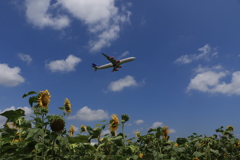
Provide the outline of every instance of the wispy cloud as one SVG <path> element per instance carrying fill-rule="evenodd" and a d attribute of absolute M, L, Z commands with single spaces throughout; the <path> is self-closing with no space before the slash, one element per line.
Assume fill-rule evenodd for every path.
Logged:
<path fill-rule="evenodd" d="M 93 110 L 89 108 L 86 106 L 80 109 L 75 113 L 77 114 L 73 116 L 69 116 L 68 119 L 77 119 L 87 121 L 101 120 L 110 118 L 109 117 L 109 114 L 105 111 L 101 109 L 95 110 Z"/>
<path fill-rule="evenodd" d="M 154 122 L 150 128 L 156 129 L 156 128 L 160 127 L 164 127 L 163 123 L 161 122 Z M 170 130 L 169 128 L 170 133 L 176 133 L 176 130 L 171 128 Z"/>
<path fill-rule="evenodd" d="M 128 55 L 129 55 L 129 51 L 126 51 L 124 52 L 118 57 L 119 59 L 124 57 Z"/>
<path fill-rule="evenodd" d="M 154 122 L 150 128 L 155 128 L 164 126 L 163 125 L 163 123 L 161 122 Z"/>
<path fill-rule="evenodd" d="M 53 72 L 70 72 L 75 70 L 75 68 L 80 61 L 81 63 L 81 59 L 73 55 L 69 55 L 65 60 L 59 60 L 51 61 L 51 62 L 46 64 L 47 68 L 51 70 Z"/>
<path fill-rule="evenodd" d="M 197 54 L 191 54 L 187 55 L 187 54 L 182 56 L 177 59 L 176 59 L 174 63 L 181 64 L 187 64 L 201 59 L 210 60 L 210 58 L 215 57 L 217 57 L 218 53 L 215 48 L 213 48 L 208 44 L 207 44 L 201 48 L 200 48 L 197 50 L 201 53 Z"/>
<path fill-rule="evenodd" d="M 136 120 L 134 123 L 138 125 L 142 124 L 143 122 L 144 124 L 144 121 L 140 119 L 141 120 Z"/>
<path fill-rule="evenodd" d="M 0 64 L 0 85 L 6 86 L 9 87 L 13 87 L 25 82 L 25 79 L 20 75 L 21 69 L 19 67 L 15 67 L 11 68 L 6 64 Z"/>
<path fill-rule="evenodd" d="M 109 90 L 114 92 L 121 91 L 125 88 L 127 87 L 138 86 L 138 84 L 134 78 L 135 77 L 133 77 L 129 75 L 127 75 L 127 76 L 116 81 L 111 82 L 109 86 L 108 87 Z"/>
<path fill-rule="evenodd" d="M 232 73 L 231 74 L 228 70 L 224 70 L 221 66 L 215 66 L 211 68 L 199 66 L 195 71 L 196 72 L 196 76 L 190 80 L 190 82 L 187 88 L 187 90 L 188 92 L 192 90 L 197 90 L 201 92 L 210 93 L 220 93 L 230 95 L 240 95 L 240 71 L 236 71 Z M 226 76 L 231 76 L 231 81 L 228 83 L 222 80 L 224 77 L 228 77 Z"/>
<path fill-rule="evenodd" d="M 101 136 L 104 136 L 106 134 L 110 134 L 110 130 L 105 130 L 101 132 Z"/>
<path fill-rule="evenodd" d="M 27 62 L 27 64 L 28 64 L 32 62 L 32 59 L 30 55 L 19 53 L 18 56 L 22 61 Z"/>
<path fill-rule="evenodd" d="M 169 129 L 170 131 L 170 133 L 176 133 L 176 130 L 174 129 Z"/>
<path fill-rule="evenodd" d="M 51 3 L 50 4 L 51 0 L 25 0 L 26 11 L 26 15 L 28 22 L 39 28 L 50 27 L 58 30 L 70 26 L 70 16 L 72 16 L 80 21 L 88 27 L 89 33 L 93 35 L 93 38 L 89 40 L 90 51 L 94 52 L 100 50 L 101 48 L 110 46 L 112 42 L 118 38 L 123 24 L 130 23 L 130 18 L 131 12 L 126 9 L 131 6 L 131 3 L 127 3 L 120 7 L 116 7 L 115 2 L 116 0 L 80 0 L 59 0 L 55 3 Z M 70 14 L 66 15 L 68 11 Z"/>

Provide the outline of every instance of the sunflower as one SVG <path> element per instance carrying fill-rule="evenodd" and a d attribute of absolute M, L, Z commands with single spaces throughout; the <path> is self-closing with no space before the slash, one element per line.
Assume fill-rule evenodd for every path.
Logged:
<path fill-rule="evenodd" d="M 50 126 L 52 130 L 53 131 L 58 133 L 62 132 L 63 128 L 64 130 L 65 124 L 64 120 L 60 119 L 62 118 L 57 118 L 55 119 L 51 122 Z"/>
<path fill-rule="evenodd" d="M 231 126 L 227 126 L 226 129 L 227 130 L 231 132 L 232 131 L 234 131 L 234 127 L 230 125 Z"/>
<path fill-rule="evenodd" d="M 48 90 L 47 89 L 44 91 L 40 91 L 40 93 L 38 95 L 38 105 L 45 108 L 48 108 L 49 102 L 50 104 L 50 98 L 51 96 Z"/>
<path fill-rule="evenodd" d="M 81 125 L 80 129 L 81 127 L 81 132 L 86 132 L 86 126 L 82 125 Z"/>
<path fill-rule="evenodd" d="M 169 129 L 168 131 L 168 126 L 164 126 L 163 131 L 163 137 L 164 139 L 168 139 L 169 135 L 168 137 L 168 133 L 170 133 Z"/>
<path fill-rule="evenodd" d="M 136 137 L 140 138 L 140 132 L 137 132 L 135 133 Z"/>
<path fill-rule="evenodd" d="M 68 98 L 66 98 L 64 104 L 65 110 L 67 113 L 68 116 L 71 112 L 71 104 Z"/>
<path fill-rule="evenodd" d="M 113 114 L 112 116 L 112 120 L 111 120 L 109 129 L 110 131 L 114 131 L 118 130 L 119 121 L 117 115 Z"/>
<path fill-rule="evenodd" d="M 75 129 L 74 125 L 71 125 L 70 130 L 69 129 L 70 136 L 73 136 L 74 132 L 75 132 L 74 127 Z"/>
<path fill-rule="evenodd" d="M 141 154 L 140 152 L 139 157 L 142 158 L 143 156 L 142 152 Z"/>

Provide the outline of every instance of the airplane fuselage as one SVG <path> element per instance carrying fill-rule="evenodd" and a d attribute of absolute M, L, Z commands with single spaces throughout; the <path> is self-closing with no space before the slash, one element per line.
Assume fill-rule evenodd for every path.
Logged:
<path fill-rule="evenodd" d="M 135 57 L 130 57 L 120 60 L 115 60 L 114 57 L 110 57 L 103 53 L 102 54 L 112 63 L 110 63 L 103 65 L 99 66 L 93 63 L 92 66 L 95 70 L 95 71 L 99 69 L 104 69 L 108 68 L 113 67 L 113 70 L 111 71 L 118 71 L 118 68 L 122 68 L 121 64 L 129 62 L 135 60 Z"/>
<path fill-rule="evenodd" d="M 116 62 L 116 66 L 120 66 L 121 64 L 135 60 L 135 57 L 128 57 L 130 58 L 126 58 L 119 61 L 121 62 Z M 112 67 L 113 67 L 115 66 L 111 63 L 109 63 L 104 65 L 98 66 L 98 69 L 104 69 Z"/>

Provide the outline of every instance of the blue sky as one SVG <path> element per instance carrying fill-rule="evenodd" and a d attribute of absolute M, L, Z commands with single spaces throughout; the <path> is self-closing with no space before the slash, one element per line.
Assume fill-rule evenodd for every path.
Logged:
<path fill-rule="evenodd" d="M 151 1 L 139 0 L 135 1 L 115 0 L 27 0 L 11 0 L 7 1 L 0 1 L 0 101 L 0 112 L 21 107 L 29 114 L 30 110 L 27 98 L 21 99 L 23 94 L 33 90 L 38 92 L 48 89 L 52 96 L 49 108 L 50 114 L 62 114 L 58 108 L 62 106 L 65 98 L 69 98 L 72 105 L 72 112 L 67 119 L 67 129 L 72 124 L 79 128 L 81 124 L 93 126 L 103 119 L 109 120 L 112 114 L 128 114 L 131 118 L 125 130 L 129 137 L 133 137 L 135 132 L 139 131 L 144 135 L 150 127 L 169 126 L 171 132 L 170 136 L 173 140 L 177 137 L 186 137 L 194 133 L 210 135 L 214 134 L 216 129 L 222 126 L 234 125 L 235 129 L 234 135 L 239 136 L 240 129 L 238 125 L 240 86 L 240 31 L 240 1 L 210 0 L 193 1 L 189 0 L 155 0 Z M 117 72 L 111 72 L 111 69 L 99 70 L 95 72 L 91 66 L 93 62 L 99 65 L 109 63 L 101 52 L 119 59 L 129 57 L 136 57 L 135 61 L 126 64 Z M 0 126 L 6 120 L 0 116 Z"/>

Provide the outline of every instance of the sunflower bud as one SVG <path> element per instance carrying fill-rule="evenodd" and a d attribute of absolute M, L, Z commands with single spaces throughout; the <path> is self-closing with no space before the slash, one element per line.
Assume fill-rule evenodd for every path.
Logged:
<path fill-rule="evenodd" d="M 128 119 L 130 119 L 128 115 L 125 114 L 124 113 L 121 117 L 124 122 L 124 123 L 128 121 L 130 120 Z"/>

